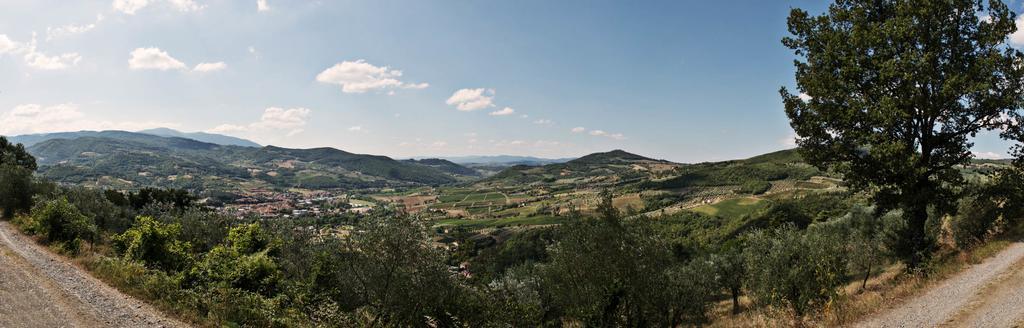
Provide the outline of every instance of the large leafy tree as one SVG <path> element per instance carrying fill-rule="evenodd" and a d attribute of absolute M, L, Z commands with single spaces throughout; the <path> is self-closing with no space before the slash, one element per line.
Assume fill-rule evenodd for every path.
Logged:
<path fill-rule="evenodd" d="M 787 22 L 791 36 L 783 39 L 783 44 L 795 51 L 796 80 L 801 96 L 782 88 L 785 107 L 805 159 L 816 166 L 838 170 L 855 188 L 872 191 L 880 211 L 901 207 L 906 213 L 901 246 L 898 253 L 911 268 L 918 267 L 934 243 L 925 231 L 930 208 L 946 211 L 954 201 L 956 188 L 963 180 L 956 167 L 971 160 L 972 139 L 978 132 L 1000 128 L 1020 104 L 1024 55 L 1006 45 L 1007 36 L 1015 31 L 1014 15 L 1002 1 L 956 0 L 836 0 L 825 13 L 814 17 L 804 10 L 793 9 Z"/>

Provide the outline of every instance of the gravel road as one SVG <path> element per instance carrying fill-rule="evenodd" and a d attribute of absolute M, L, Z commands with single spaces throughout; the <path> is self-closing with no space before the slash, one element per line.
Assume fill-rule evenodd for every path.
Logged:
<path fill-rule="evenodd" d="M 0 327 L 189 327 L 184 323 L 168 318 L 150 306 L 129 296 L 123 294 L 92 277 L 63 258 L 54 254 L 18 232 L 7 222 L 0 222 Z"/>
<path fill-rule="evenodd" d="M 975 265 L 932 287 L 925 293 L 910 299 L 895 308 L 871 317 L 855 326 L 859 327 L 930 327 L 945 326 L 968 327 L 1012 327 L 1024 317 L 1024 272 L 1020 272 L 1024 261 L 1024 243 L 1014 243 L 998 254 L 982 263 Z"/>

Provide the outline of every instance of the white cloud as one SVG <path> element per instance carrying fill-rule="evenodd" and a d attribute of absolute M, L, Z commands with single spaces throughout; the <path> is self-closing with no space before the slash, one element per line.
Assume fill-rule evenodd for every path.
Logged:
<path fill-rule="evenodd" d="M 606 137 L 617 140 L 623 140 L 628 139 L 621 133 L 609 133 L 605 131 L 601 130 L 592 130 L 588 133 L 593 136 Z M 580 130 L 581 133 L 584 130 Z"/>
<path fill-rule="evenodd" d="M 798 96 L 798 98 L 805 102 L 809 101 L 814 97 L 812 97 L 805 93 L 800 93 Z"/>
<path fill-rule="evenodd" d="M 160 127 L 174 127 L 178 125 L 173 123 L 149 121 L 145 122 L 125 121 L 113 121 L 89 119 L 86 114 L 79 110 L 78 105 L 70 103 L 47 106 L 36 104 L 25 104 L 19 105 L 7 112 L 0 114 L 0 134 L 10 135 L 90 130 L 121 130 L 132 131 Z"/>
<path fill-rule="evenodd" d="M 477 88 L 475 89 L 461 89 L 456 91 L 446 102 L 449 105 L 457 106 L 455 107 L 461 111 L 472 111 L 490 107 L 494 107 L 493 98 L 496 90 L 492 89 Z"/>
<path fill-rule="evenodd" d="M 270 11 L 270 7 L 267 1 L 268 0 L 257 0 L 257 10 L 260 12 Z"/>
<path fill-rule="evenodd" d="M 219 71 L 224 69 L 228 66 L 223 62 L 217 62 L 213 63 L 201 63 L 196 65 L 193 71 L 200 72 L 204 72 L 202 73 L 208 72 Z"/>
<path fill-rule="evenodd" d="M 229 133 L 246 131 L 248 127 L 238 125 L 228 124 L 222 124 L 206 131 L 213 133 Z"/>
<path fill-rule="evenodd" d="M 286 109 L 275 107 L 266 108 L 259 122 L 254 123 L 252 126 L 258 128 L 283 129 L 292 129 L 301 127 L 307 124 L 306 118 L 310 115 L 310 110 L 306 108 L 294 108 Z"/>
<path fill-rule="evenodd" d="M 795 133 L 791 133 L 779 140 L 779 143 L 784 146 L 789 147 L 794 147 L 798 146 L 796 141 L 798 137 Z"/>
<path fill-rule="evenodd" d="M 539 125 L 553 125 L 554 123 L 552 120 L 548 119 L 538 119 L 540 120 L 536 120 L 532 123 Z"/>
<path fill-rule="evenodd" d="M 82 57 L 77 53 L 67 53 L 59 55 L 49 56 L 43 53 L 34 51 L 34 50 L 25 55 L 24 60 L 28 66 L 35 68 L 47 70 L 58 70 L 67 68 L 78 64 Z"/>
<path fill-rule="evenodd" d="M 8 53 L 11 54 L 21 54 L 26 65 L 33 68 L 48 70 L 54 70 L 65 69 L 76 65 L 81 61 L 82 57 L 76 52 L 66 53 L 52 56 L 37 50 L 37 42 L 35 32 L 32 39 L 29 43 L 21 43 L 14 41 L 4 34 L 0 34 L 0 55 Z"/>
<path fill-rule="evenodd" d="M 573 133 L 581 133 L 585 131 L 586 129 L 583 127 L 575 127 L 570 130 Z"/>
<path fill-rule="evenodd" d="M 1024 15 L 1020 15 L 1015 18 L 1015 23 L 1017 30 L 1009 36 L 1009 42 L 1012 46 L 1019 47 L 1024 47 Z"/>
<path fill-rule="evenodd" d="M 12 40 L 5 34 L 0 34 L 0 54 L 15 52 L 19 47 L 18 43 L 17 43 Z"/>
<path fill-rule="evenodd" d="M 64 37 L 71 36 L 84 33 L 90 31 L 96 27 L 96 23 L 89 23 L 91 24 L 79 25 L 67 25 L 56 27 L 47 27 L 46 36 L 47 34 L 46 40 L 49 41 L 58 38 Z"/>
<path fill-rule="evenodd" d="M 114 10 L 129 15 L 134 15 L 140 10 L 156 2 L 157 1 L 145 0 L 114 0 L 112 6 Z M 168 4 L 175 9 L 182 12 L 198 11 L 203 9 L 206 5 L 201 5 L 193 0 L 167 0 Z"/>
<path fill-rule="evenodd" d="M 994 152 L 972 152 L 974 156 L 975 157 L 979 159 L 1004 159 L 1009 157 L 1004 154 L 1002 154 Z"/>
<path fill-rule="evenodd" d="M 199 4 L 192 0 L 168 0 L 172 6 L 180 11 L 184 12 L 197 11 L 206 7 Z"/>
<path fill-rule="evenodd" d="M 362 132 L 364 131 L 362 127 L 360 126 L 353 126 L 348 128 L 348 131 L 353 132 Z"/>
<path fill-rule="evenodd" d="M 502 109 L 497 111 L 492 112 L 488 115 L 497 116 L 504 116 L 511 115 L 515 113 L 515 109 L 508 107 L 506 107 Z"/>
<path fill-rule="evenodd" d="M 166 52 L 158 48 L 153 47 L 149 48 L 137 48 L 130 53 L 129 64 L 129 68 L 134 70 L 145 69 L 154 69 L 164 71 L 174 69 L 183 69 L 187 66 L 180 61 L 172 57 Z"/>
<path fill-rule="evenodd" d="M 139 10 L 149 5 L 149 0 L 113 0 L 112 6 L 115 10 L 129 15 L 133 15 Z"/>
<path fill-rule="evenodd" d="M 340 85 L 344 93 L 363 93 L 373 90 L 381 91 L 398 88 L 411 89 L 422 89 L 428 87 L 428 83 L 406 83 L 398 80 L 402 75 L 402 71 L 390 69 L 386 66 L 380 67 L 367 63 L 364 59 L 353 61 L 343 61 L 323 71 L 316 76 L 317 82 Z"/>
<path fill-rule="evenodd" d="M 276 107 L 270 107 L 265 109 L 263 114 L 261 115 L 260 120 L 246 125 L 226 124 L 219 125 L 206 131 L 213 133 L 231 133 L 246 132 L 251 134 L 272 132 L 277 131 L 288 131 L 285 135 L 289 137 L 303 132 L 311 111 L 306 108 L 293 108 L 287 109 Z"/>
<path fill-rule="evenodd" d="M 530 116 L 527 114 L 522 114 L 520 117 L 524 119 L 528 118 Z"/>

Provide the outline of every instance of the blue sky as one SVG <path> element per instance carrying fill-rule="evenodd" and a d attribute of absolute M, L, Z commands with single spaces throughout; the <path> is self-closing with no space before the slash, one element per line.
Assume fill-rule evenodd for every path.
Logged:
<path fill-rule="evenodd" d="M 138 129 L 165 126 L 185 131 L 211 131 L 248 138 L 261 143 L 292 147 L 330 146 L 349 151 L 394 156 L 507 154 L 564 157 L 616 149 L 682 162 L 741 158 L 790 147 L 791 132 L 778 93 L 779 86 L 793 86 L 792 53 L 780 44 L 789 8 L 798 7 L 817 12 L 825 8 L 823 1 L 662 1 L 638 2 L 589 0 L 453 1 L 107 0 L 103 1 L 5 1 L 0 16 L 0 135 L 87 129 Z M 992 156 L 1005 153 L 1007 145 L 990 133 L 980 136 L 975 151 Z"/>

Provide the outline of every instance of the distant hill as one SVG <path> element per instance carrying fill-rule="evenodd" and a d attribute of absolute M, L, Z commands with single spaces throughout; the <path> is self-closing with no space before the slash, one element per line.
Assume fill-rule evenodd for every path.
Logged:
<path fill-rule="evenodd" d="M 27 148 L 38 143 L 54 139 L 75 139 L 83 137 L 90 137 L 109 138 L 123 140 L 135 140 L 139 141 L 154 140 L 145 138 L 148 136 L 165 137 L 186 139 L 218 145 L 252 147 L 261 147 L 260 145 L 250 141 L 233 137 L 199 132 L 197 133 L 183 133 L 170 129 L 162 128 L 137 132 L 119 131 L 115 130 L 101 131 L 87 131 L 65 132 L 20 135 L 7 137 L 9 140 L 15 143 L 23 143 Z"/>
<path fill-rule="evenodd" d="M 215 144 L 190 139 L 120 131 L 104 131 L 81 133 L 58 134 L 61 138 L 54 137 L 31 145 L 27 150 L 39 159 L 41 175 L 62 182 L 127 188 L 153 186 L 196 189 L 279 188 L 297 187 L 315 189 L 381 187 L 408 185 L 437 185 L 458 181 L 452 174 L 432 166 L 398 161 L 382 156 L 355 154 L 332 148 L 292 149 L 270 146 L 260 148 Z"/>
<path fill-rule="evenodd" d="M 166 137 L 178 137 L 191 139 L 199 141 L 222 145 L 229 145 L 247 147 L 261 147 L 260 144 L 244 139 L 225 135 L 202 132 L 195 132 L 187 133 L 168 128 L 156 128 L 146 130 L 138 131 L 138 133 L 148 134 Z"/>
<path fill-rule="evenodd" d="M 572 164 L 609 164 L 626 163 L 638 161 L 659 161 L 653 159 L 619 150 L 614 150 L 607 152 L 591 154 L 566 162 Z"/>
<path fill-rule="evenodd" d="M 471 168 L 460 165 L 448 160 L 436 158 L 429 158 L 425 159 L 412 159 L 402 160 L 404 162 L 431 167 L 440 171 L 455 175 L 477 177 L 481 175 L 481 173 Z"/>
<path fill-rule="evenodd" d="M 486 185 L 496 184 L 501 185 L 558 183 L 559 184 L 572 183 L 617 184 L 626 181 L 635 181 L 652 178 L 664 172 L 671 171 L 682 165 L 662 160 L 657 160 L 619 150 L 615 150 L 607 152 L 597 153 L 588 155 L 562 163 L 557 163 L 538 166 L 517 165 L 500 172 L 480 182 Z"/>
<path fill-rule="evenodd" d="M 566 158 L 552 159 L 527 156 L 496 155 L 494 156 L 466 156 L 444 157 L 437 157 L 461 165 L 473 164 L 473 166 L 500 166 L 529 165 L 534 166 L 557 163 L 563 163 L 571 160 L 574 158 Z M 424 157 L 418 157 L 414 159 L 429 159 Z"/>

